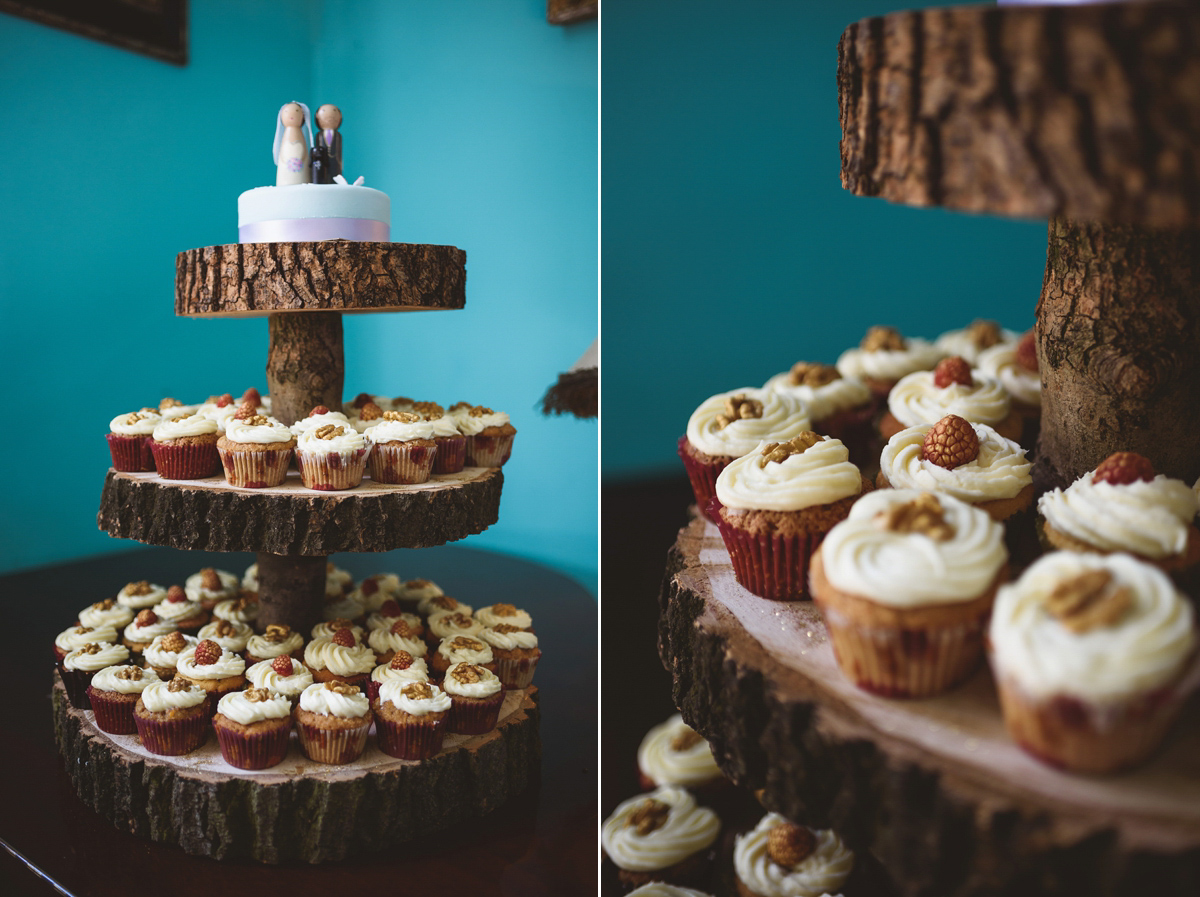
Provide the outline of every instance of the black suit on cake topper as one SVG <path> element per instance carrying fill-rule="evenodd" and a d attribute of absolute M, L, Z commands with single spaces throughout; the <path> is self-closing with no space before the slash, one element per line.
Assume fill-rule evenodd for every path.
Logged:
<path fill-rule="evenodd" d="M 338 129 L 343 120 L 339 108 L 330 104 L 325 104 L 318 108 L 315 118 L 318 127 L 314 131 L 313 155 L 315 183 L 333 184 L 336 176 L 342 174 L 342 139 Z"/>

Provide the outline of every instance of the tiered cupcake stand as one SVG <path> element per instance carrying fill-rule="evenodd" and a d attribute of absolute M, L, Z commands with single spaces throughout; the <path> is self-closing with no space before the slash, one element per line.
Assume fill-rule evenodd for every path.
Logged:
<path fill-rule="evenodd" d="M 1200 473 L 1200 129 L 1200 9 L 1195 4 L 1135 3 L 1084 7 L 973 7 L 892 14 L 848 27 L 838 48 L 843 184 L 855 194 L 996 214 L 1050 218 L 1048 258 L 1035 324 L 1043 389 L 1043 421 L 1034 474 L 1039 490 L 1070 482 L 1117 449 L 1148 455 L 1158 471 L 1193 482 Z M 1200 892 L 1200 718 L 1194 701 L 1152 761 L 1127 774 L 1101 778 L 1062 773 L 1027 756 L 1009 740 L 987 669 L 947 695 L 925 700 L 888 700 L 857 689 L 837 669 L 820 614 L 810 603 L 774 603 L 755 597 L 738 585 L 717 528 L 699 517 L 682 530 L 669 558 L 660 604 L 659 647 L 681 713 L 711 742 L 723 770 L 771 808 L 801 822 L 832 827 L 883 862 L 900 894 L 946 897 L 1005 894 L 1192 895 Z"/>
<path fill-rule="evenodd" d="M 72 708 L 57 677 L 53 697 L 57 741 L 80 799 L 121 829 L 213 858 L 322 862 L 416 838 L 489 812 L 533 782 L 540 759 L 536 686 L 507 694 L 496 729 L 481 736 L 448 736 L 442 753 L 419 763 L 390 758 L 372 745 L 356 763 L 341 767 L 310 763 L 295 748 L 281 765 L 257 772 L 236 771 L 222 763 L 214 737 L 198 752 L 175 758 L 148 754 L 133 736 L 111 736 L 98 730 L 85 712 Z M 339 493 L 305 489 L 295 471 L 276 489 L 236 489 L 219 477 L 193 481 L 165 481 L 155 474 L 108 472 L 97 523 L 112 536 L 185 550 L 257 551 L 261 608 L 257 626 L 282 622 L 305 634 L 321 619 L 328 556 L 335 552 L 374 552 L 435 546 L 478 533 L 497 521 L 503 478 L 500 468 L 466 468 L 459 474 L 436 476 L 420 486 L 386 486 L 365 479 L 361 487 Z M 268 316 L 270 339 L 267 376 L 273 415 L 289 425 L 320 403 L 339 411 L 343 392 L 342 313 L 462 309 L 465 303 L 465 252 L 448 246 L 331 241 L 316 243 L 233 244 L 190 250 L 177 256 L 176 314 L 197 317 Z"/>

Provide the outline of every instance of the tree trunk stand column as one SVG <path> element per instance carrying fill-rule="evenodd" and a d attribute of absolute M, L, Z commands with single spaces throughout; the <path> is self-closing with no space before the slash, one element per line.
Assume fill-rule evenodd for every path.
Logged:
<path fill-rule="evenodd" d="M 272 415 L 288 426 L 306 416 L 316 405 L 324 405 L 332 411 L 340 411 L 342 407 L 344 364 L 342 319 L 340 312 L 299 312 L 269 315 L 269 342 L 267 366 L 267 383 L 272 402 Z"/>
<path fill-rule="evenodd" d="M 325 592 L 327 558 L 323 556 L 276 555 L 260 551 L 257 555 L 260 605 L 257 627 L 260 631 L 270 624 L 286 624 L 306 638 L 314 625 L 320 621 Z"/>
<path fill-rule="evenodd" d="M 1151 459 L 1157 472 L 1193 483 L 1200 474 L 1200 281 L 1200 229 L 1165 229 L 1054 218 L 1050 221 L 1046 270 L 1037 312 L 1036 334 L 1043 387 L 1042 419 L 1035 478 L 1039 490 L 1067 486 L 1115 451 L 1135 451 Z"/>

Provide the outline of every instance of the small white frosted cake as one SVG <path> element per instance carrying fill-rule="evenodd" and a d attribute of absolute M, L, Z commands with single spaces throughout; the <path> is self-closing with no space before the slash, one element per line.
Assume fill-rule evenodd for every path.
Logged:
<path fill-rule="evenodd" d="M 390 242 L 390 199 L 385 193 L 368 187 L 345 184 L 305 184 L 253 188 L 238 197 L 239 242 L 310 242 L 341 239 L 368 242 Z"/>

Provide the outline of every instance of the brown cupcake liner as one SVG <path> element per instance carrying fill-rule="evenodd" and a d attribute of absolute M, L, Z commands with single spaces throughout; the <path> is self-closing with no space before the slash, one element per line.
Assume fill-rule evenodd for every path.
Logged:
<path fill-rule="evenodd" d="M 382 717 L 376 717 L 376 734 L 380 750 L 392 757 L 407 760 L 420 760 L 427 759 L 437 754 L 441 749 L 445 732 L 445 719 L 415 722 L 396 723 Z"/>
<path fill-rule="evenodd" d="M 541 655 L 540 650 L 537 656 L 530 658 L 503 659 L 496 657 L 496 673 L 505 689 L 513 690 L 524 689 L 530 685 L 534 676 L 535 670 Z"/>
<path fill-rule="evenodd" d="M 92 678 L 97 671 L 71 670 L 60 667 L 60 675 L 69 699 L 75 708 L 83 710 L 91 710 L 91 703 L 88 695 L 88 691 Z"/>
<path fill-rule="evenodd" d="M 485 436 L 481 434 L 466 437 L 466 463 L 478 467 L 501 467 L 510 458 L 515 435 L 505 436 Z"/>
<path fill-rule="evenodd" d="M 436 475 L 457 473 L 462 471 L 466 464 L 466 456 L 467 440 L 465 436 L 460 435 L 456 436 L 441 436 L 435 437 L 437 448 L 432 473 Z"/>
<path fill-rule="evenodd" d="M 153 454 L 151 448 L 152 436 L 131 436 L 109 433 L 107 439 L 114 469 L 123 472 L 153 472 L 156 468 Z"/>
<path fill-rule="evenodd" d="M 152 440 L 150 445 L 158 474 L 165 479 L 179 480 L 208 478 L 216 474 L 221 465 L 216 443 L 162 443 Z"/>
<path fill-rule="evenodd" d="M 288 752 L 290 726 L 276 727 L 257 732 L 238 732 L 220 725 L 213 724 L 222 755 L 226 762 L 237 768 L 251 770 L 269 768 L 282 762 Z"/>
<path fill-rule="evenodd" d="M 715 486 L 717 477 L 729 461 L 723 458 L 711 463 L 705 463 L 694 457 L 687 449 L 688 441 L 686 435 L 678 439 L 677 452 L 683 463 L 696 500 L 697 506 L 701 514 L 714 523 L 717 522 L 714 512 L 710 512 L 709 507 L 716 494 Z"/>
<path fill-rule="evenodd" d="M 339 765 L 354 762 L 365 750 L 372 717 L 366 716 L 362 725 L 352 729 L 324 729 L 319 726 L 296 722 L 296 727 L 304 753 L 311 761 L 334 765 Z"/>
<path fill-rule="evenodd" d="M 136 701 L 118 700 L 116 693 L 96 689 L 89 684 L 86 691 L 95 719 L 97 727 L 110 734 L 129 735 L 137 732 L 133 716 Z"/>
<path fill-rule="evenodd" d="M 494 695 L 482 700 L 465 701 L 451 694 L 452 702 L 446 722 L 448 731 L 452 733 L 469 735 L 486 733 L 495 728 L 505 693 L 503 688 Z"/>
<path fill-rule="evenodd" d="M 335 491 L 354 488 L 360 484 L 367 465 L 367 449 L 361 449 L 343 453 L 328 452 L 322 453 L 314 453 L 304 452 L 297 449 L 295 454 L 303 483 L 307 488 L 323 491 Z"/>
<path fill-rule="evenodd" d="M 805 600 L 809 598 L 808 573 L 811 557 L 824 539 L 825 533 L 810 533 L 759 535 L 740 529 L 721 519 L 716 510 L 717 502 L 715 498 L 709 502 L 710 519 L 717 517 L 717 525 L 730 556 L 737 581 L 751 593 L 770 600 L 787 601 Z"/>
<path fill-rule="evenodd" d="M 415 445 L 406 443 L 381 443 L 375 445 L 371 452 L 369 462 L 372 481 L 388 484 L 406 485 L 423 483 L 427 481 L 433 469 L 438 450 L 436 446 Z"/>
<path fill-rule="evenodd" d="M 217 448 L 226 480 L 232 486 L 243 488 L 267 488 L 281 485 L 284 481 L 289 468 L 293 449 L 270 450 L 261 452 L 235 451 Z"/>
<path fill-rule="evenodd" d="M 205 743 L 210 724 L 205 714 L 191 714 L 173 719 L 169 717 L 161 719 L 142 715 L 135 712 L 133 716 L 137 731 L 144 747 L 152 753 L 168 756 L 179 756 L 193 751 Z"/>

